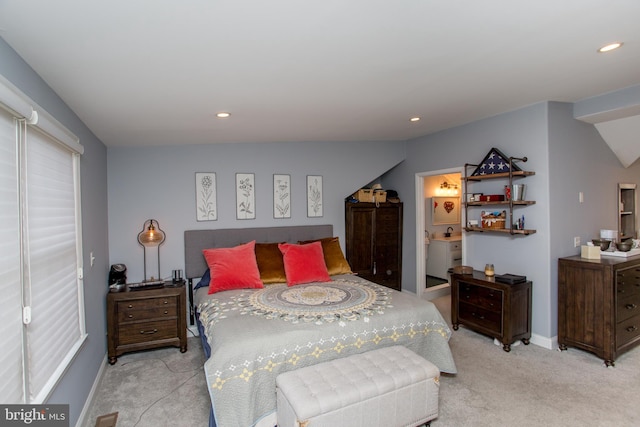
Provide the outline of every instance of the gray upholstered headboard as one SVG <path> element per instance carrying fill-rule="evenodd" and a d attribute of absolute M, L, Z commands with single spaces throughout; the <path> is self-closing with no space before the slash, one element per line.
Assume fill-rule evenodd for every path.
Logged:
<path fill-rule="evenodd" d="M 190 279 L 201 277 L 208 267 L 201 250 L 211 248 L 231 247 L 254 240 L 259 243 L 278 242 L 284 242 L 295 243 L 301 240 L 309 240 L 327 237 L 333 237 L 333 225 L 310 225 L 308 226 L 299 226 L 229 229 L 205 230 L 188 230 L 184 231 L 185 254 L 185 278 Z"/>

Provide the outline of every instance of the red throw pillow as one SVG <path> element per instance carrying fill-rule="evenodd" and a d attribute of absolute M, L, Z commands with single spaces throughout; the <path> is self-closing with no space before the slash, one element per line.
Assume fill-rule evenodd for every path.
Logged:
<path fill-rule="evenodd" d="M 283 255 L 283 259 L 288 286 L 293 286 L 298 284 L 314 282 L 326 282 L 331 281 L 324 259 L 321 242 L 318 241 L 313 243 L 301 245 L 285 243 L 278 244 L 278 246 Z"/>
<path fill-rule="evenodd" d="M 208 293 L 211 294 L 221 291 L 227 290 L 249 288 L 263 288 L 263 286 L 257 264 L 255 252 L 255 240 L 251 242 L 231 248 L 204 249 L 203 253 L 210 270 L 211 279 Z"/>
<path fill-rule="evenodd" d="M 329 275 L 348 274 L 353 274 L 349 265 L 343 254 L 338 237 L 329 237 L 320 239 L 305 241 L 299 241 L 298 244 L 308 244 L 316 241 L 320 241 L 322 246 L 324 258 Z"/>

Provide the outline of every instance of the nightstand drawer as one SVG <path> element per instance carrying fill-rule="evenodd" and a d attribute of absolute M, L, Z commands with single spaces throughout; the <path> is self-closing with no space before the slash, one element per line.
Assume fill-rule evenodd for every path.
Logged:
<path fill-rule="evenodd" d="M 164 298 L 142 299 L 138 300 L 122 301 L 117 303 L 118 317 L 118 323 L 133 321 L 144 319 L 148 319 L 177 316 L 177 301 L 176 297 L 166 297 Z"/>
<path fill-rule="evenodd" d="M 178 334 L 177 324 L 175 320 L 163 320 L 159 321 L 134 323 L 120 326 L 119 333 L 119 344 L 124 345 L 133 344 L 166 339 L 176 338 Z"/>
<path fill-rule="evenodd" d="M 501 320 L 501 313 L 483 309 L 483 308 L 473 305 L 465 303 L 461 301 L 459 307 L 459 319 L 464 323 L 465 321 L 478 326 L 500 334 L 502 333 Z"/>
<path fill-rule="evenodd" d="M 485 309 L 500 313 L 502 309 L 503 292 L 502 291 L 466 283 L 460 283 L 459 296 L 460 301 L 475 305 Z"/>

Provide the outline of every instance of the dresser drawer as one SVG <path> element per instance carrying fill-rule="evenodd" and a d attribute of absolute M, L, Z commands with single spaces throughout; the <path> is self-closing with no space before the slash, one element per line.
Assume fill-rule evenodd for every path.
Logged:
<path fill-rule="evenodd" d="M 631 268 L 618 271 L 616 275 L 616 286 L 618 298 L 628 296 L 634 294 L 640 294 L 640 269 L 636 268 Z"/>
<path fill-rule="evenodd" d="M 466 283 L 460 283 L 459 292 L 459 301 L 478 306 L 485 309 L 499 313 L 502 311 L 503 292 L 499 290 L 484 287 Z"/>
<path fill-rule="evenodd" d="M 617 324 L 616 330 L 616 334 L 617 344 L 619 347 L 624 345 L 631 341 L 640 336 L 640 315 L 638 315 Z"/>
<path fill-rule="evenodd" d="M 172 317 L 177 315 L 177 297 L 170 296 L 170 297 L 142 299 L 117 302 L 118 320 L 119 323 L 139 320 L 144 319 L 160 318 L 165 317 Z"/>
<path fill-rule="evenodd" d="M 176 320 L 160 320 L 158 321 L 133 323 L 119 326 L 119 344 L 124 345 L 142 343 L 158 340 L 177 338 L 178 336 L 178 326 Z"/>
<path fill-rule="evenodd" d="M 501 314 L 502 313 L 484 309 L 476 305 L 469 304 L 462 301 L 459 302 L 459 311 L 458 315 L 462 323 L 468 322 L 502 335 Z"/>
<path fill-rule="evenodd" d="M 637 315 L 640 315 L 640 294 L 632 294 L 621 299 L 620 296 L 617 300 L 617 322 L 619 323 L 625 321 L 625 320 Z"/>

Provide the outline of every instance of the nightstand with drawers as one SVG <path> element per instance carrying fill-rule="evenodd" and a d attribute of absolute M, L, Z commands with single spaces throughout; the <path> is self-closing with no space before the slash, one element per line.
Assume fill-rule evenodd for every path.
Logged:
<path fill-rule="evenodd" d="M 127 286 L 122 292 L 109 292 L 107 296 L 107 323 L 108 359 L 110 364 L 115 364 L 118 356 L 128 352 L 171 346 L 179 347 L 181 352 L 187 352 L 186 315 L 186 297 L 184 281 L 174 286 L 170 280 L 163 286 L 146 289 L 132 290 Z"/>
<path fill-rule="evenodd" d="M 532 281 L 527 281 L 513 284 L 501 283 L 479 271 L 474 271 L 471 275 L 451 274 L 451 312 L 453 329 L 457 331 L 461 323 L 470 329 L 497 339 L 502 344 L 504 351 L 509 352 L 514 341 L 521 340 L 525 345 L 529 344 L 531 336 L 532 294 Z"/>

